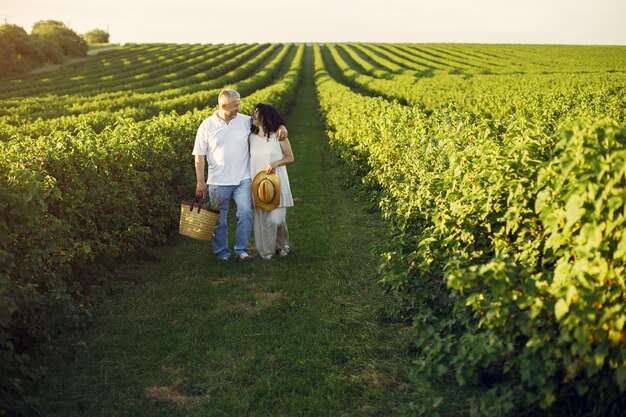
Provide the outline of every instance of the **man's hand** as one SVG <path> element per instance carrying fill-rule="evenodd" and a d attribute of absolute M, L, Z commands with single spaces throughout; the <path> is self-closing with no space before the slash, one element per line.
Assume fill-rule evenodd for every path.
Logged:
<path fill-rule="evenodd" d="M 198 183 L 196 189 L 196 197 L 197 197 L 201 199 L 205 199 L 207 192 L 207 187 L 206 183 Z"/>
<path fill-rule="evenodd" d="M 277 138 L 279 141 L 283 141 L 288 138 L 288 132 L 285 126 L 283 125 L 281 125 L 277 130 L 276 134 Z"/>

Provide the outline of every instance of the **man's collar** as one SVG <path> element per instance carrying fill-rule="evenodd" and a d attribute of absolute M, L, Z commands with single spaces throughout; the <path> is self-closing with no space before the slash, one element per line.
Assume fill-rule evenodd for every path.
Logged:
<path fill-rule="evenodd" d="M 232 119 L 228 120 L 226 120 L 220 116 L 219 111 L 220 110 L 216 110 L 214 113 L 215 116 L 222 121 L 226 123 L 228 123 L 236 119 L 239 114 L 238 112 Z"/>

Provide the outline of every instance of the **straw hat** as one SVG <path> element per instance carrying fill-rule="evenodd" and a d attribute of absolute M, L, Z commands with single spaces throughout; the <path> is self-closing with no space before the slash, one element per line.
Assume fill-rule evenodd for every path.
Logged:
<path fill-rule="evenodd" d="M 256 174 L 252 182 L 252 193 L 255 207 L 267 211 L 274 210 L 280 204 L 280 183 L 279 178 L 276 173 L 267 174 L 265 170 L 263 170 Z"/>

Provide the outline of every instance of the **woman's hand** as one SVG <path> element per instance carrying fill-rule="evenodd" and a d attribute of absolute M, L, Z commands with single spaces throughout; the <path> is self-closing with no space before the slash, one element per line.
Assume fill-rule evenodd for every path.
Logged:
<path fill-rule="evenodd" d="M 268 174 L 271 174 L 275 169 L 278 165 L 274 162 L 273 162 L 269 164 L 268 165 L 265 171 L 267 175 Z"/>

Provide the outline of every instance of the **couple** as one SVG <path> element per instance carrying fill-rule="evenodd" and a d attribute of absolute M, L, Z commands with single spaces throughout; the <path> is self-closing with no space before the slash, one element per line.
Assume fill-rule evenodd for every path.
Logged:
<path fill-rule="evenodd" d="M 239 260 L 249 260 L 248 244 L 254 221 L 254 233 L 257 252 L 263 259 L 270 259 L 273 255 L 286 256 L 289 251 L 288 229 L 286 223 L 286 207 L 294 206 L 285 165 L 293 162 L 294 160 L 283 119 L 273 107 L 267 104 L 256 104 L 252 117 L 239 114 L 240 94 L 233 90 L 225 89 L 218 96 L 218 111 L 202 122 L 197 132 L 193 151 L 197 183 L 196 196 L 203 199 L 208 195 L 211 206 L 221 211 L 213 235 L 213 250 L 219 260 L 228 260 L 230 256 L 228 241 L 227 214 L 231 198 L 235 201 L 237 221 L 235 255 Z M 205 183 L 205 157 L 208 164 L 208 176 Z M 274 197 L 273 191 L 279 191 Z M 253 187 L 255 192 L 253 203 Z"/>

